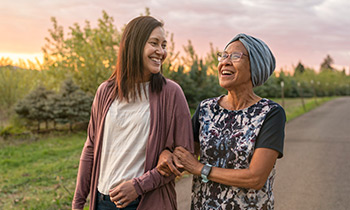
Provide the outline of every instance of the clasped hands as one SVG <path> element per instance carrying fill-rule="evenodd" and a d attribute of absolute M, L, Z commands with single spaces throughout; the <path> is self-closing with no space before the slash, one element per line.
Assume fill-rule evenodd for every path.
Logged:
<path fill-rule="evenodd" d="M 171 176 L 169 175 L 174 174 L 177 176 L 181 176 L 181 174 L 180 170 L 183 169 L 191 173 L 192 174 L 199 175 L 201 170 L 203 166 L 196 158 L 196 157 L 184 148 L 180 146 L 176 147 L 173 153 L 168 150 L 164 150 L 160 155 L 157 166 L 157 169 L 161 175 L 166 176 Z"/>
<path fill-rule="evenodd" d="M 174 173 L 177 176 L 181 176 L 180 170 L 183 169 L 193 174 L 200 174 L 200 171 L 203 166 L 196 158 L 196 157 L 182 147 L 176 147 L 173 153 L 168 150 L 164 150 L 160 155 L 157 166 L 157 169 L 161 175 L 165 176 L 169 176 Z M 138 197 L 138 195 L 133 185 L 132 180 L 127 181 L 122 183 L 115 187 L 116 188 L 111 189 L 109 193 L 111 201 L 114 202 L 117 208 L 124 208 Z"/>
<path fill-rule="evenodd" d="M 198 167 L 200 171 L 203 165 L 203 164 L 199 163 L 196 159 L 192 154 L 182 147 L 177 147 L 172 154 L 169 150 L 164 150 L 161 154 L 158 161 L 157 169 L 161 174 L 165 176 L 170 176 L 173 172 L 177 176 L 181 176 L 181 172 L 178 170 L 185 169 L 191 173 L 195 172 Z M 109 195 L 112 202 L 114 202 L 117 208 L 124 208 L 138 197 L 138 195 L 133 184 L 131 179 L 127 181 L 122 183 L 117 186 L 110 191 Z"/>

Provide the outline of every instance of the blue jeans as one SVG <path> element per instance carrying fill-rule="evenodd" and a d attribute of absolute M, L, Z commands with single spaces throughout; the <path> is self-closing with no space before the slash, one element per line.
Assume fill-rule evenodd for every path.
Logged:
<path fill-rule="evenodd" d="M 109 195 L 104 195 L 97 191 L 97 206 L 96 210 L 136 210 L 140 201 L 140 197 L 139 197 L 135 200 L 130 203 L 129 205 L 124 208 L 117 208 L 115 204 L 111 201 Z"/>

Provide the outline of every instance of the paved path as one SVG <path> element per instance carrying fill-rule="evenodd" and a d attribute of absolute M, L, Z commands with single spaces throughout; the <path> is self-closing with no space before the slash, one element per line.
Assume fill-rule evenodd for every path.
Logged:
<path fill-rule="evenodd" d="M 275 206 L 277 210 L 346 210 L 350 209 L 350 106 L 350 97 L 341 98 L 328 102 L 322 106 L 288 123 L 286 127 L 286 136 L 284 150 L 284 157 L 277 162 L 277 175 L 275 183 Z"/>
<path fill-rule="evenodd" d="M 326 103 L 320 107 L 306 114 L 287 123 L 286 128 L 286 134 L 284 150 L 284 157 L 277 161 L 277 175 L 274 188 L 275 192 L 275 210 L 346 210 L 350 209 L 350 102 L 350 97 L 336 99 Z M 178 210 L 190 210 L 191 177 L 186 177 L 177 182 L 176 187 L 178 199 Z"/>

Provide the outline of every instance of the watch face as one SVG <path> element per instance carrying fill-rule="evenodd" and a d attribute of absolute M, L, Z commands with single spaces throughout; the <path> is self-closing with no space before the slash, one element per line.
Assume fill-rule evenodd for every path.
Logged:
<path fill-rule="evenodd" d="M 211 166 L 205 165 L 203 168 L 202 173 L 203 175 L 208 176 L 211 168 L 209 167 Z"/>
<path fill-rule="evenodd" d="M 211 170 L 211 165 L 207 165 L 209 164 L 205 165 L 204 165 L 201 171 L 201 174 L 207 176 L 208 176 Z"/>

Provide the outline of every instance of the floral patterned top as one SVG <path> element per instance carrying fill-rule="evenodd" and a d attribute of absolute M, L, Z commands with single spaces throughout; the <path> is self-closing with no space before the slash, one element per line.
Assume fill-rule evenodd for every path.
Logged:
<path fill-rule="evenodd" d="M 200 103 L 192 119 L 195 141 L 199 141 L 200 145 L 200 162 L 204 164 L 208 163 L 216 167 L 235 169 L 243 169 L 248 168 L 255 149 L 256 148 L 268 148 L 273 149 L 279 152 L 279 158 L 283 157 L 284 128 L 286 118 L 282 107 L 276 103 L 268 99 L 262 99 L 255 104 L 247 108 L 240 110 L 227 110 L 220 106 L 218 102 L 223 96 L 214 98 L 205 100 Z M 191 209 L 198 210 L 202 210 L 261 209 L 274 209 L 274 198 L 272 189 L 275 175 L 275 166 L 271 172 L 263 188 L 259 190 L 241 188 L 217 183 L 210 181 L 205 184 L 200 176 L 194 176 L 193 180 L 192 199 Z"/>

